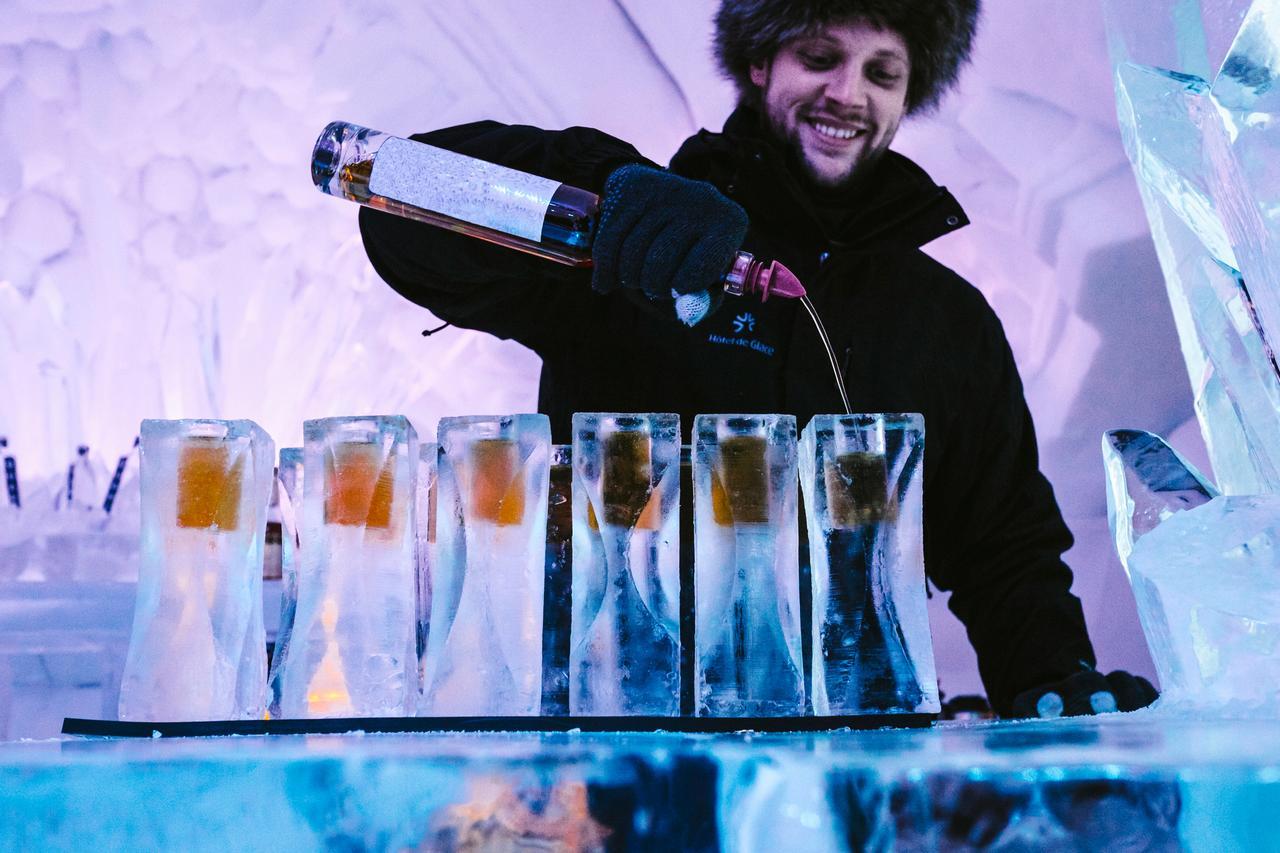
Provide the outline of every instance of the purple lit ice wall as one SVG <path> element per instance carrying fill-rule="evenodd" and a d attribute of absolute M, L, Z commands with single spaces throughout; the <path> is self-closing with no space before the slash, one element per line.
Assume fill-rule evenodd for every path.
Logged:
<path fill-rule="evenodd" d="M 438 322 L 382 285 L 364 260 L 354 207 L 314 191 L 307 172 L 309 148 L 326 121 L 343 119 L 401 134 L 487 117 L 545 126 L 592 125 L 629 140 L 661 162 L 697 127 L 719 128 L 733 95 L 713 70 L 708 48 L 713 0 L 517 3 L 287 2 L 283 0 L 9 0 L 0 34 L 0 426 L 29 481 L 57 477 L 82 443 L 106 467 L 128 448 L 142 417 L 216 416 L 254 418 L 283 446 L 299 443 L 302 419 L 362 412 L 405 412 L 428 433 L 441 415 L 532 410 L 539 364 L 519 345 L 453 329 L 425 340 L 419 331 Z M 1170 313 L 1135 184 L 1119 139 L 1100 11 L 1091 5 L 989 0 L 974 66 L 936 116 L 905 126 L 899 144 L 960 198 L 975 224 L 929 249 L 981 288 L 1004 319 L 1039 427 L 1044 464 L 1079 542 L 1070 557 L 1103 666 L 1151 672 L 1129 589 L 1108 540 L 1099 439 L 1104 427 L 1141 427 L 1168 436 L 1197 463 L 1204 457 Z M 936 596 L 932 604 L 943 690 L 953 695 L 979 686 L 962 631 Z"/>

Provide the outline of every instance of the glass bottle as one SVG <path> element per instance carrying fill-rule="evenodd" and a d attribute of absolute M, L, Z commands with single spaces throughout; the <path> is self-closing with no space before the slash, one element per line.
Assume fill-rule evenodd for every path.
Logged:
<path fill-rule="evenodd" d="M 16 459 L 8 450 L 8 442 L 6 437 L 0 437 L 0 452 L 4 452 L 3 459 L 5 485 L 9 504 L 15 508 L 21 508 Z"/>
<path fill-rule="evenodd" d="M 590 268 L 593 239 L 599 216 L 600 198 L 595 194 L 573 186 L 425 144 L 345 122 L 332 122 L 322 131 L 312 153 L 312 180 L 321 191 L 381 210 L 488 241 L 574 267 Z M 757 260 L 750 253 L 738 252 L 723 279 L 725 292 L 734 295 L 757 294 L 762 301 L 773 295 L 784 297 L 803 296 L 804 288 L 782 264 Z"/>

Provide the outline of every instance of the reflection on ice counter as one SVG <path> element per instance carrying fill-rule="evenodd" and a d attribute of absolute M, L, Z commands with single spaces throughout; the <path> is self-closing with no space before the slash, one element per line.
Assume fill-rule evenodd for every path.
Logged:
<path fill-rule="evenodd" d="M 225 849 L 229 839 L 244 849 L 443 850 L 485 849 L 781 851 L 904 850 L 1276 850 L 1275 818 L 1280 812 L 1280 726 L 1273 722 L 1175 719 L 1144 711 L 1099 718 L 806 735 L 548 734 L 398 735 L 45 742 L 0 745 L 0 843 L 13 849 Z"/>

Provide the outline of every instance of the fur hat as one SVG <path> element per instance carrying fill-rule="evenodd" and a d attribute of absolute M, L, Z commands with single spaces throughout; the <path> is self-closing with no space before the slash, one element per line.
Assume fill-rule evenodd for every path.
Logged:
<path fill-rule="evenodd" d="M 981 0 L 723 0 L 715 18 L 714 50 L 722 72 L 736 83 L 741 99 L 749 100 L 756 89 L 750 79 L 751 64 L 768 61 L 787 41 L 827 24 L 859 19 L 900 34 L 909 50 L 911 65 L 906 104 L 908 114 L 926 111 L 936 107 L 945 91 L 955 83 L 961 66 L 969 60 Z"/>

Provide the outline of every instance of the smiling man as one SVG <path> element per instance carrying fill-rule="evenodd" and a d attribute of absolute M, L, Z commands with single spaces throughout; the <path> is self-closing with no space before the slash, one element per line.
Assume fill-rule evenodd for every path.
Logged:
<path fill-rule="evenodd" d="M 968 223 L 957 201 L 918 166 L 890 149 L 901 120 L 937 106 L 969 56 L 978 16 L 978 0 L 724 0 L 716 16 L 715 52 L 723 71 L 737 86 L 740 102 L 719 133 L 702 130 L 685 142 L 664 171 L 624 142 L 587 127 L 553 131 L 483 122 L 436 131 L 416 139 L 602 193 L 590 272 L 560 266 L 364 207 L 360 222 L 370 261 L 392 288 L 451 323 L 520 341 L 544 360 L 537 407 L 551 418 L 554 440 L 566 443 L 573 411 L 677 411 L 687 434 L 696 413 L 792 413 L 802 429 L 814 414 L 841 411 L 840 382 L 857 412 L 920 412 L 926 420 L 924 557 L 929 578 L 951 594 L 950 606 L 967 627 L 993 707 L 1002 715 L 1073 714 L 1141 707 L 1156 698 L 1150 683 L 1123 672 L 1098 673 L 1079 602 L 1070 592 L 1072 574 L 1060 557 L 1072 543 L 1049 484 L 1039 471 L 1036 442 L 1018 373 L 1000 322 L 977 289 L 921 251 L 921 246 Z M 672 294 L 717 289 L 737 249 L 784 263 L 804 282 L 842 362 L 837 380 L 809 321 L 793 300 L 719 300 L 704 317 L 674 317 Z"/>
<path fill-rule="evenodd" d="M 909 50 L 900 34 L 862 19 L 816 28 L 784 44 L 770 59 L 751 63 L 750 72 L 753 96 L 760 101 L 770 129 L 787 143 L 795 165 L 814 185 L 854 192 L 857 178 L 870 173 L 888 149 L 905 112 L 911 64 Z"/>

